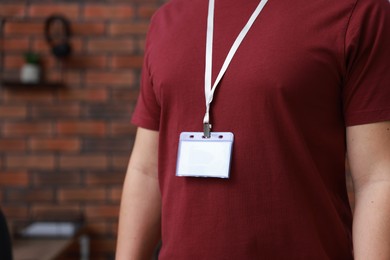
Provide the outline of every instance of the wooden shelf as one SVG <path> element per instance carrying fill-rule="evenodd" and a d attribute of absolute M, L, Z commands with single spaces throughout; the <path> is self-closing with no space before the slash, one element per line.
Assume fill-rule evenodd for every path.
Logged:
<path fill-rule="evenodd" d="M 14 80 L 2 80 L 1 83 L 1 87 L 9 89 L 25 89 L 23 90 L 32 89 L 52 89 L 61 88 L 65 85 L 61 82 L 48 82 L 30 83 L 24 83 L 20 81 Z"/>

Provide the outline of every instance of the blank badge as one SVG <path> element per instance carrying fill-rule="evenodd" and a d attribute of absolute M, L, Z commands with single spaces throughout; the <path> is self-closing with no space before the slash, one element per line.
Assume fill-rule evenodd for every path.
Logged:
<path fill-rule="evenodd" d="M 233 133 L 227 132 L 212 132 L 210 138 L 205 138 L 203 132 L 183 132 L 180 136 L 177 164 L 176 175 L 186 177 L 206 177 L 225 178 L 229 178 L 232 149 L 234 136 Z"/>

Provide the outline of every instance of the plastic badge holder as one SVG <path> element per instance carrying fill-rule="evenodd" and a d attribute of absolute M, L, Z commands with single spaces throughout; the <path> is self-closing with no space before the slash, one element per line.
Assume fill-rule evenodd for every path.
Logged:
<path fill-rule="evenodd" d="M 210 138 L 205 138 L 203 132 L 183 132 L 180 136 L 176 173 L 176 176 L 185 177 L 204 177 L 225 178 L 229 178 L 230 166 L 233 144 L 234 137 L 233 133 L 227 132 L 212 132 Z"/>

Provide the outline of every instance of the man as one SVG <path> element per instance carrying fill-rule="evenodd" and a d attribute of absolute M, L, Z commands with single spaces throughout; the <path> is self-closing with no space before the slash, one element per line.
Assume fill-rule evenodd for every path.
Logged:
<path fill-rule="evenodd" d="M 116 259 L 149 259 L 155 245 L 162 237 L 161 259 L 354 259 L 390 259 L 390 7 L 388 0 L 258 1 L 216 0 L 215 7 L 213 0 L 172 0 L 155 14 L 148 34 L 140 97 L 132 121 L 139 127 L 123 190 Z M 229 133 L 233 136 L 231 157 L 221 155 L 221 164 L 230 166 L 229 174 L 205 178 L 196 175 L 212 176 L 214 164 L 207 164 L 209 154 L 211 159 L 220 156 L 208 143 L 215 135 L 208 136 L 211 122 L 211 133 Z M 356 199 L 353 224 L 345 186 L 344 161 L 347 152 L 351 169 Z M 191 173 L 187 168 L 198 167 L 204 160 L 204 172 Z M 182 139 L 189 131 L 196 142 L 184 143 Z M 203 140 L 197 140 L 197 133 L 205 134 Z M 230 150 L 224 146 L 223 153 L 230 155 Z"/>

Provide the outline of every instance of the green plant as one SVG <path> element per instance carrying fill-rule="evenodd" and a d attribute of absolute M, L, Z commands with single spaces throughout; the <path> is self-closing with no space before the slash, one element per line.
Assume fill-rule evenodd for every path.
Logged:
<path fill-rule="evenodd" d="M 40 60 L 40 58 L 39 54 L 35 52 L 29 51 L 30 52 L 25 52 L 24 54 L 24 58 L 26 62 L 26 63 L 33 64 L 39 64 Z"/>

